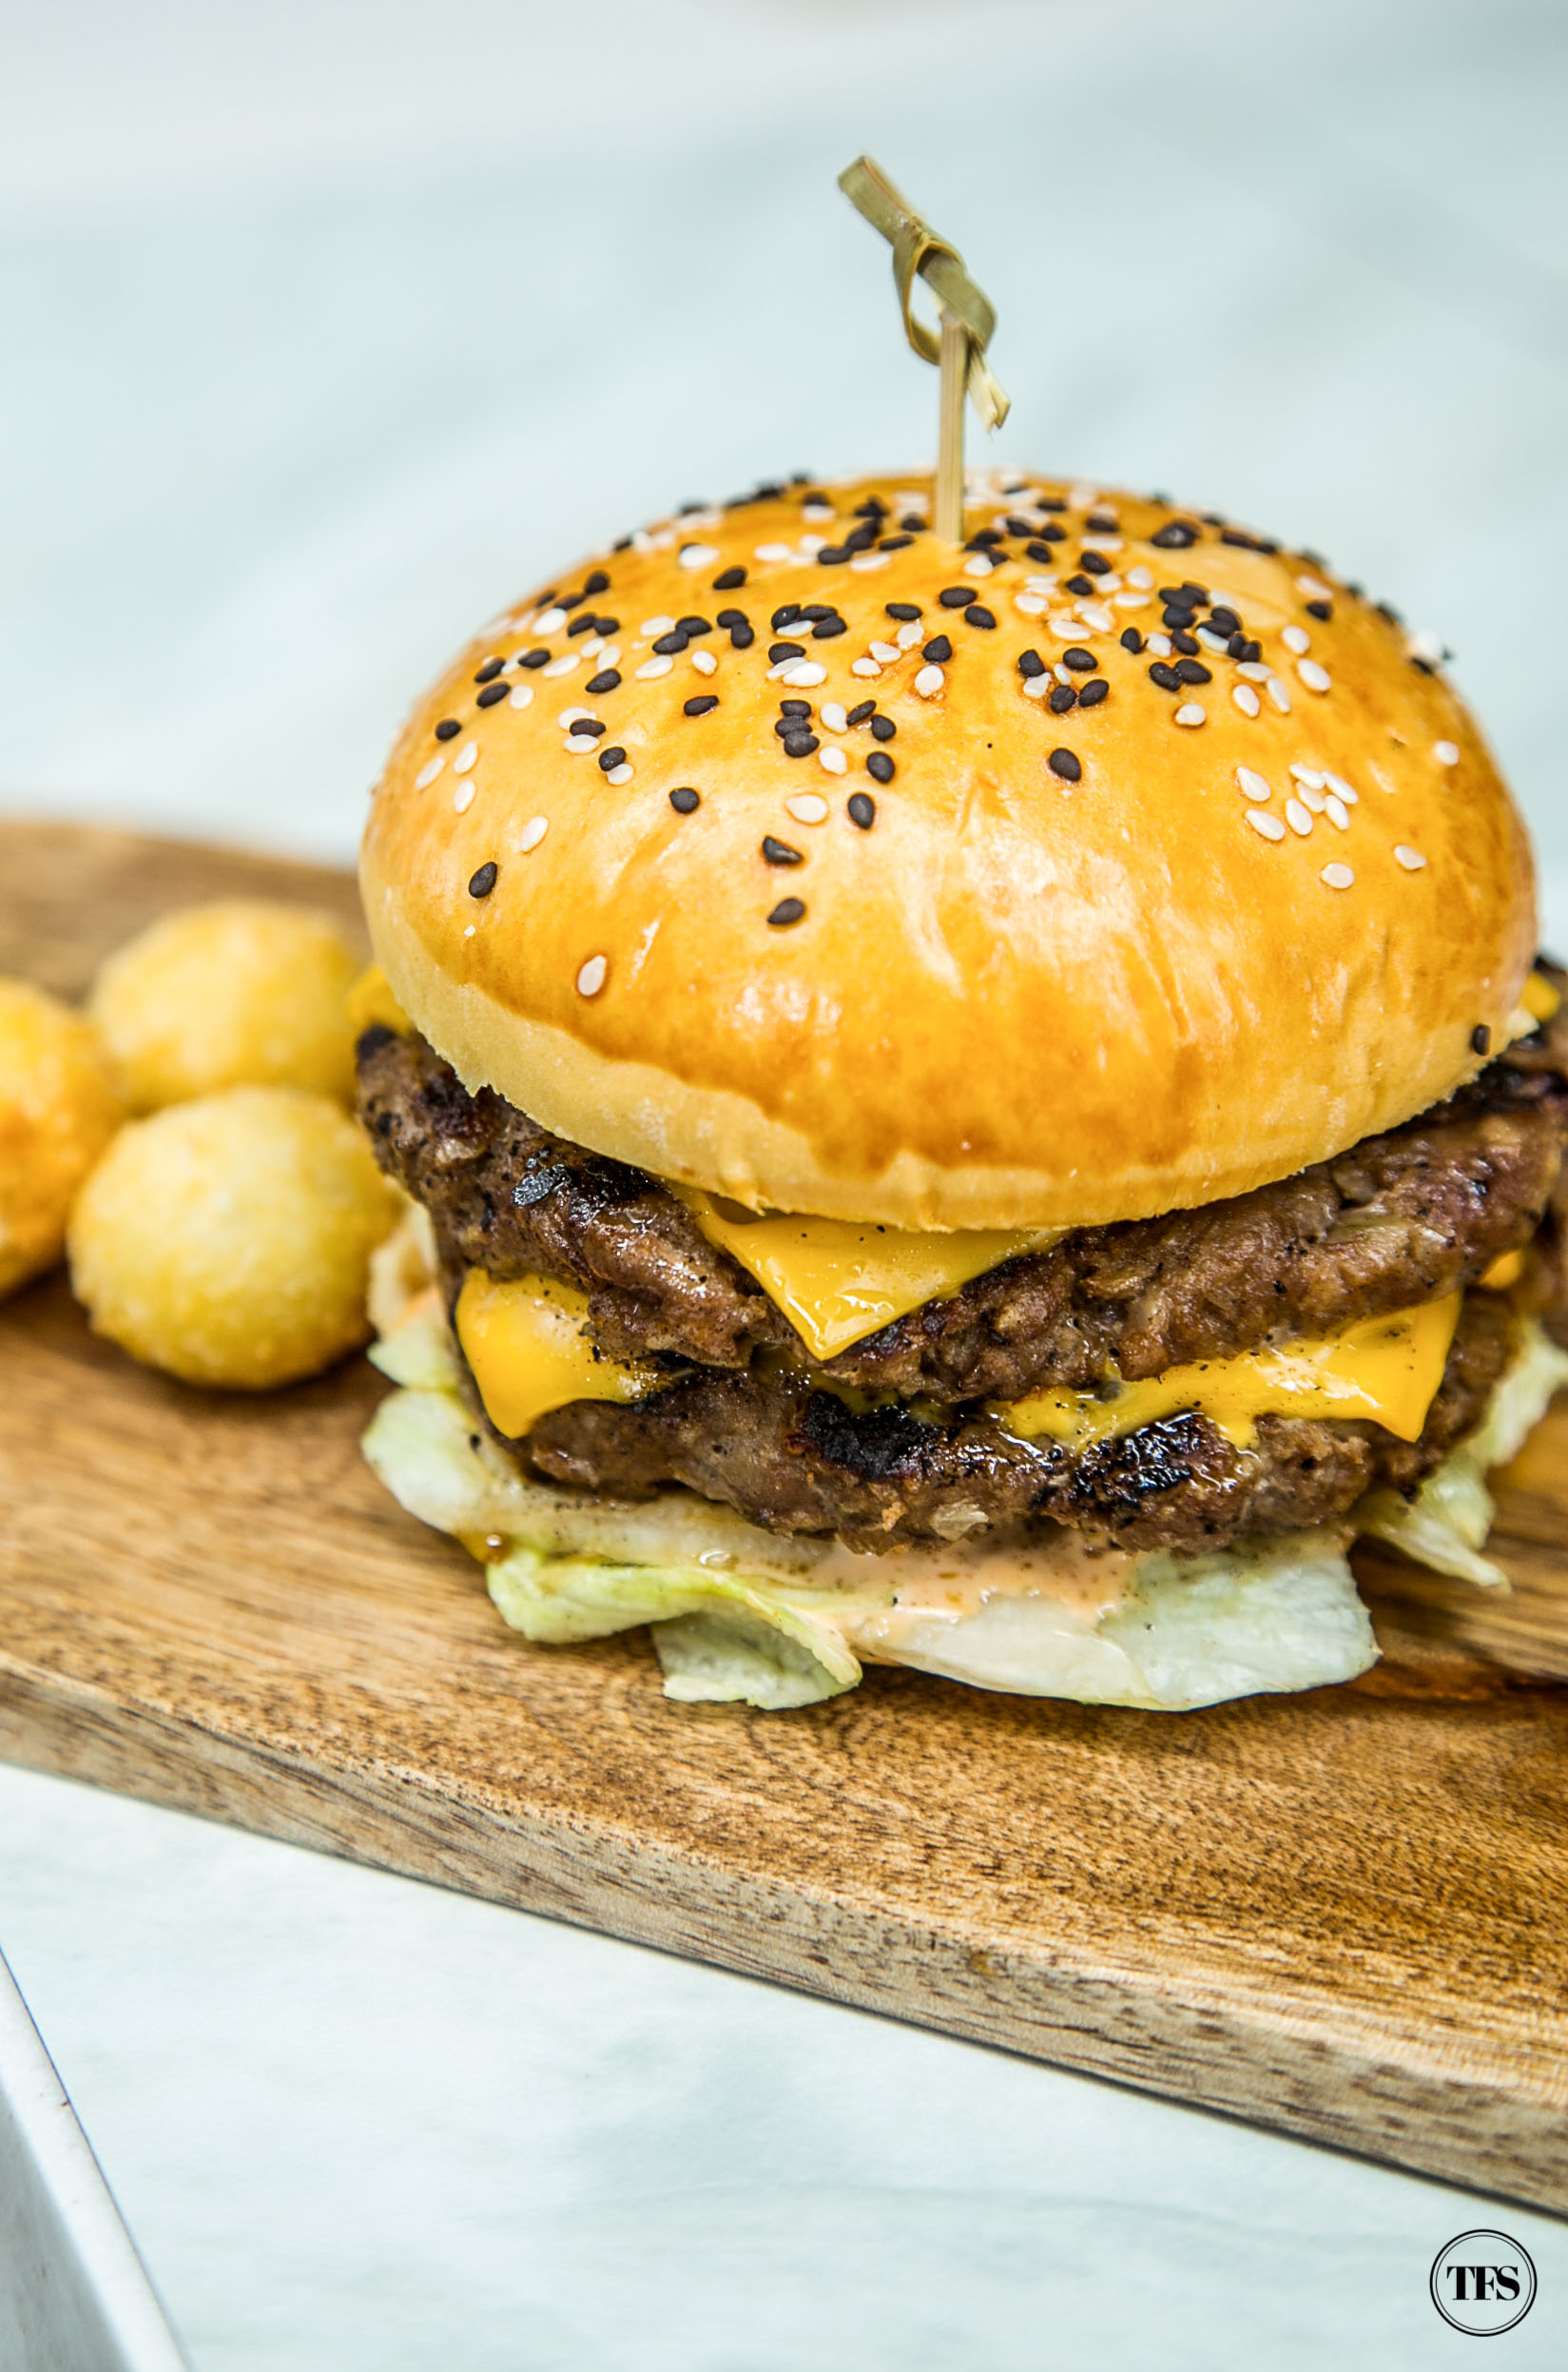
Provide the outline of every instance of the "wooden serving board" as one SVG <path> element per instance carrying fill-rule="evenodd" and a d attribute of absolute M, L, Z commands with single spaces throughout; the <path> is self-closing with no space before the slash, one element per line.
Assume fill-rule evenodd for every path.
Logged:
<path fill-rule="evenodd" d="M 1352 1686 L 1171 1717 L 989 1696 L 912 1673 L 872 1669 L 859 1691 L 795 1714 L 668 1704 L 642 1634 L 574 1649 L 532 1648 L 501 1625 L 467 1556 L 400 1513 L 359 1462 L 356 1439 L 385 1387 L 363 1361 L 270 1400 L 202 1396 L 143 1371 L 91 1336 L 58 1277 L 0 1308 L 0 1752 L 23 1760 L 1254 2120 L 1562 2212 L 1568 2193 L 1568 1416 L 1549 1419 L 1507 1481 L 1495 1545 L 1516 1585 L 1501 1598 L 1421 1577 L 1390 1556 L 1362 1560 L 1384 1661 Z M 167 904 L 244 888 L 355 910 L 347 876 L 109 833 L 0 827 L 0 966 L 79 990 L 102 953 Z"/>

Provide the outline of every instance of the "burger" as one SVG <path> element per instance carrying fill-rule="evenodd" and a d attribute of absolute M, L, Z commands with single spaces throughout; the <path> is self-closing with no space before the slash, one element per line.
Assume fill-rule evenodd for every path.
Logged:
<path fill-rule="evenodd" d="M 1311 554 L 1169 502 L 1021 474 L 970 476 L 961 549 L 932 534 L 928 479 L 778 483 L 634 534 L 486 626 L 411 718 L 372 801 L 360 877 L 377 968 L 359 994 L 359 1107 L 377 1157 L 409 1206 L 377 1277 L 377 1360 L 397 1384 L 365 1438 L 370 1462 L 403 1505 L 474 1551 L 503 1618 L 532 1640 L 567 1643 L 648 1623 L 670 1697 L 793 1707 L 855 1685 L 866 1662 L 905 1664 L 991 1689 L 1167 1710 L 1350 1679 L 1377 1653 L 1346 1550 L 1373 1532 L 1436 1570 L 1493 1587 L 1485 1470 L 1513 1454 L 1568 1370 L 1551 1329 L 1568 1330 L 1568 1024 L 1559 972 L 1537 959 L 1532 860 L 1520 816 L 1436 650 Z"/>

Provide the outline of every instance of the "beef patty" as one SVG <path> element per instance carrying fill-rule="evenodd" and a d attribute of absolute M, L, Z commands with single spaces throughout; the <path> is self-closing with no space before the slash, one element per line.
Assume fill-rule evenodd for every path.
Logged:
<path fill-rule="evenodd" d="M 1568 1202 L 1561 1176 L 1568 1128 L 1568 1004 L 1554 1022 L 1495 1062 L 1449 1102 L 1292 1177 L 1200 1209 L 1074 1233 L 1050 1251 L 1015 1259 L 898 1319 L 818 1369 L 823 1381 L 954 1407 L 973 1399 L 1013 1399 L 1050 1385 L 1094 1390 L 1107 1378 L 1144 1379 L 1178 1363 L 1235 1356 L 1273 1334 L 1320 1334 L 1439 1297 L 1478 1280 L 1494 1259 L 1539 1235 L 1539 1298 L 1554 1302 L 1568 1283 Z M 739 1264 L 703 1237 L 687 1207 L 658 1179 L 554 1137 L 488 1088 L 474 1097 L 422 1040 L 374 1027 L 359 1040 L 360 1110 L 383 1168 L 430 1212 L 445 1264 L 508 1278 L 531 1273 L 571 1281 L 589 1293 L 590 1326 L 605 1350 L 626 1357 L 663 1353 L 713 1370 L 746 1371 L 760 1351 L 806 1355 L 790 1324 Z"/>

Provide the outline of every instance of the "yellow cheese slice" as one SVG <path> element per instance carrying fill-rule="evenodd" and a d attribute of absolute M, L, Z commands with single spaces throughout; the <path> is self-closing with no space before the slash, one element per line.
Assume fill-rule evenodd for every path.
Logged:
<path fill-rule="evenodd" d="M 777 1213 L 754 1214 L 736 1202 L 693 1189 L 677 1189 L 708 1240 L 730 1254 L 752 1275 L 795 1328 L 816 1360 L 824 1361 L 930 1299 L 951 1297 L 966 1282 L 1021 1253 L 1058 1242 L 1061 1231 L 977 1231 L 936 1234 Z"/>
<path fill-rule="evenodd" d="M 1479 1279 L 1481 1289 L 1496 1292 L 1506 1291 L 1520 1278 L 1525 1268 L 1525 1254 L 1521 1249 L 1498 1255 Z"/>
<path fill-rule="evenodd" d="M 541 1416 L 571 1402 L 590 1399 L 628 1403 L 646 1396 L 669 1379 L 665 1371 L 650 1365 L 621 1361 L 596 1351 L 586 1329 L 588 1295 L 572 1286 L 532 1276 L 500 1283 L 475 1268 L 468 1271 L 455 1312 L 457 1336 L 489 1417 L 502 1434 L 512 1439 L 525 1435 Z"/>
<path fill-rule="evenodd" d="M 412 1026 L 405 1012 L 395 996 L 381 967 L 373 963 L 363 971 L 350 988 L 346 1001 L 348 1020 L 357 1036 L 376 1023 L 385 1025 L 400 1035 L 408 1034 Z"/>
<path fill-rule="evenodd" d="M 1079 1448 L 1184 1410 L 1200 1410 L 1238 1448 L 1253 1441 L 1257 1418 L 1266 1413 L 1306 1418 L 1371 1419 L 1405 1442 L 1418 1439 L 1443 1372 L 1462 1297 L 1458 1293 L 1431 1305 L 1357 1323 L 1337 1336 L 1249 1352 L 1230 1359 L 1179 1365 L 1152 1379 L 1127 1383 L 1113 1399 L 1064 1390 L 1048 1390 L 990 1410 L 1007 1430 L 1025 1440 L 1046 1435 Z"/>
<path fill-rule="evenodd" d="M 1539 972 L 1532 972 L 1525 982 L 1521 994 L 1521 1006 L 1538 1025 L 1554 1018 L 1560 1007 L 1561 994 L 1546 976 Z"/>

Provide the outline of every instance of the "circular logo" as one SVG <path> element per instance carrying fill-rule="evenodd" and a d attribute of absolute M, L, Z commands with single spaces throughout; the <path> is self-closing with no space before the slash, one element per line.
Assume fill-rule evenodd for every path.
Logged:
<path fill-rule="evenodd" d="M 1448 2242 L 1432 2263 L 1429 2286 L 1434 2305 L 1451 2326 L 1469 2335 L 1496 2335 L 1515 2327 L 1530 2310 L 1537 2291 L 1536 2268 L 1526 2249 L 1500 2230 L 1481 2229 L 1464 2232 Z"/>

